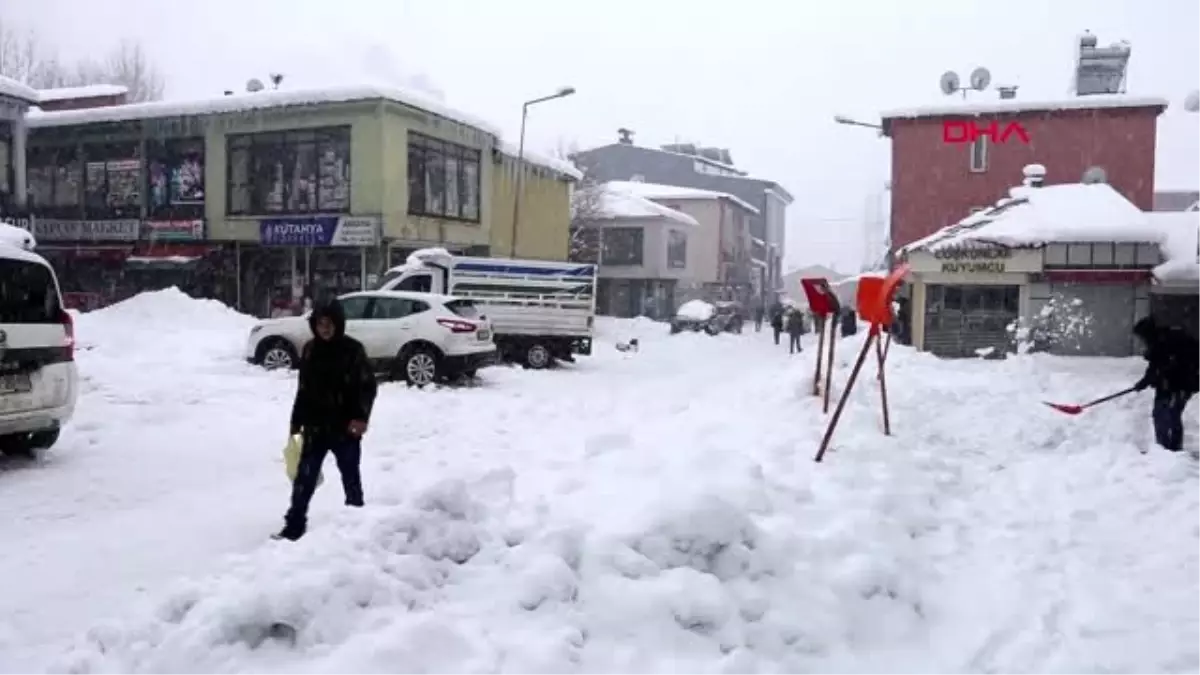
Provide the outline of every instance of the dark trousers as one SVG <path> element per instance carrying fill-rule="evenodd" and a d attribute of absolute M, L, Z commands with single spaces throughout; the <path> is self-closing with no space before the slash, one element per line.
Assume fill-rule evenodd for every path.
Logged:
<path fill-rule="evenodd" d="M 801 334 L 797 333 L 790 334 L 789 353 L 802 352 L 801 339 Z"/>
<path fill-rule="evenodd" d="M 1152 416 L 1157 443 L 1168 450 L 1177 451 L 1182 449 L 1183 441 L 1183 425 L 1182 416 L 1189 400 L 1193 394 L 1189 392 L 1174 392 L 1156 391 L 1152 411 Z"/>
<path fill-rule="evenodd" d="M 780 339 L 782 332 L 782 327 L 773 325 L 774 342 L 776 345 L 780 344 Z"/>
<path fill-rule="evenodd" d="M 345 504 L 351 506 L 362 506 L 364 501 L 360 467 L 361 455 L 361 440 L 340 436 L 306 435 L 295 479 L 293 483 L 290 507 L 285 517 L 286 527 L 301 533 L 306 529 L 308 507 L 316 489 L 323 462 L 327 454 L 333 453 L 340 474 L 345 495 Z"/>

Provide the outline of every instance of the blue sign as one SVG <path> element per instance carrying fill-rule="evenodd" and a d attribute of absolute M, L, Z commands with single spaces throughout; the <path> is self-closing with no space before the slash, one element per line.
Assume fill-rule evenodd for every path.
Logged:
<path fill-rule="evenodd" d="M 336 216 L 319 216 L 317 217 L 281 218 L 264 219 L 260 221 L 260 241 L 263 245 L 282 246 L 330 246 L 338 226 L 340 218 Z"/>

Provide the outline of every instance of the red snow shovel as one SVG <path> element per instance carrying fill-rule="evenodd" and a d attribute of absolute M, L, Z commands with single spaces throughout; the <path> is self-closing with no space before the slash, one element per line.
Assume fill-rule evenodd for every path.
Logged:
<path fill-rule="evenodd" d="M 1077 415 L 1089 408 L 1104 402 L 1110 401 L 1136 391 L 1136 387 L 1130 387 L 1130 388 L 1114 393 L 1081 405 L 1065 404 L 1061 404 L 1046 402 L 1042 402 L 1046 405 L 1060 412 L 1070 415 Z"/>

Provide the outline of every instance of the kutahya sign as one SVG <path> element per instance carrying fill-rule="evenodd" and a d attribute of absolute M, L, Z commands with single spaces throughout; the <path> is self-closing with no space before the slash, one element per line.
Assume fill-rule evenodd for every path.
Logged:
<path fill-rule="evenodd" d="M 260 220 L 260 242 L 265 246 L 332 247 L 369 247 L 378 245 L 380 241 L 380 219 L 375 217 L 343 216 L 318 216 L 314 217 L 274 218 Z"/>

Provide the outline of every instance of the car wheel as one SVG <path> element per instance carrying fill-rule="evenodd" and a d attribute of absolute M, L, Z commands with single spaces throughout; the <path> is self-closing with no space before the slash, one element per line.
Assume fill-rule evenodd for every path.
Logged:
<path fill-rule="evenodd" d="M 549 349 L 544 345 L 540 343 L 534 343 L 525 350 L 524 362 L 526 366 L 532 369 L 543 369 L 548 367 L 552 362 L 553 358 Z"/>
<path fill-rule="evenodd" d="M 433 351 L 426 348 L 419 347 L 404 355 L 401 359 L 401 376 L 408 385 L 420 388 L 436 382 L 440 376 L 440 370 L 439 359 Z"/>
<path fill-rule="evenodd" d="M 290 369 L 297 367 L 298 361 L 294 347 L 286 340 L 278 338 L 273 338 L 263 342 L 258 349 L 258 360 L 261 366 L 267 370 Z"/>
<path fill-rule="evenodd" d="M 40 455 L 40 451 L 48 449 L 56 443 L 60 434 L 59 428 L 35 432 L 16 434 L 0 437 L 0 452 L 8 456 L 36 459 Z"/>

